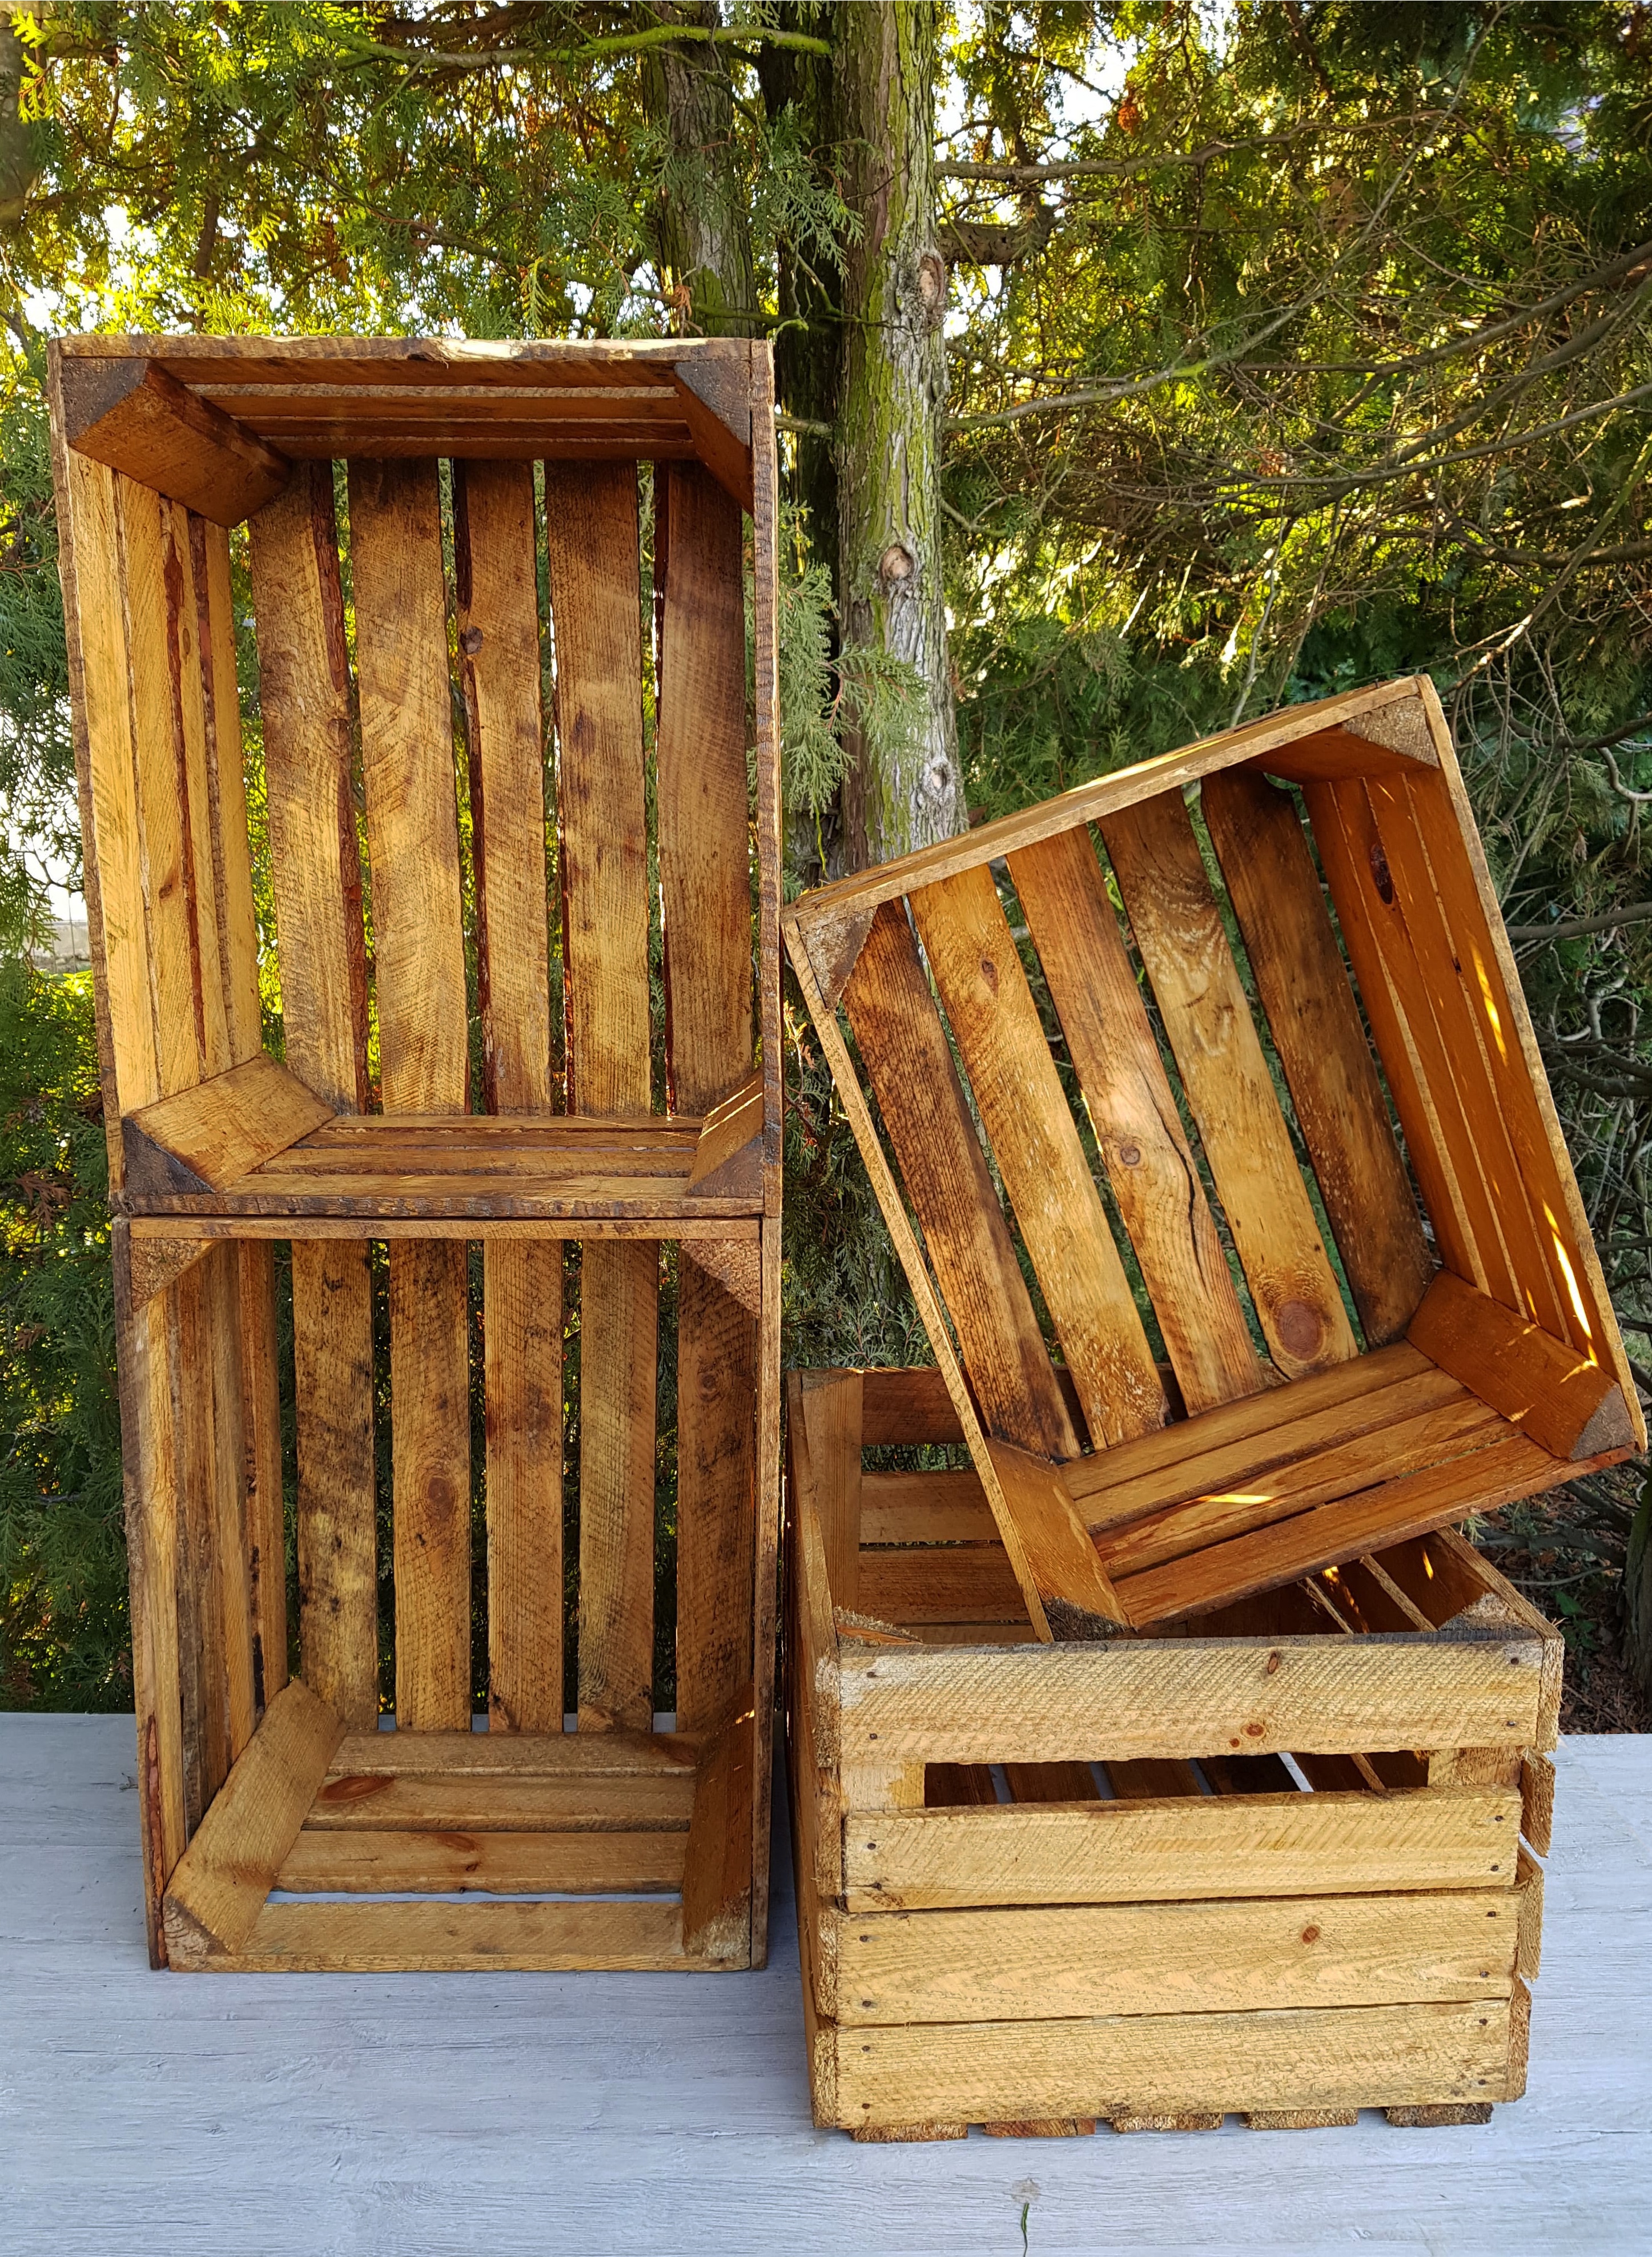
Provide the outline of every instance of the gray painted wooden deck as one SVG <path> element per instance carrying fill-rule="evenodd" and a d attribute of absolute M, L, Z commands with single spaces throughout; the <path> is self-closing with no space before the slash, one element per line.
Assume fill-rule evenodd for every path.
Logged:
<path fill-rule="evenodd" d="M 1346 2131 L 1193 2133 L 870 2148 L 810 2126 L 789 1873 L 782 1853 L 770 1967 L 751 1977 L 181 1978 L 151 1974 L 143 1957 L 131 1719 L 0 1717 L 0 2252 L 6 2257 L 309 2257 L 536 2253 L 1032 2253 L 1344 2252 L 1412 2257 L 1652 2249 L 1652 1738 L 1578 1739 L 1563 1746 L 1542 1976 L 1535 1989 L 1528 2097 L 1478 2129 L 1404 2133 L 1370 2113 Z"/>

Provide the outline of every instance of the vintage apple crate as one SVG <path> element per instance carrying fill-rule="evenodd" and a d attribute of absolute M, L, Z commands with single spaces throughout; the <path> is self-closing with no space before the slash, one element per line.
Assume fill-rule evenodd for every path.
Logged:
<path fill-rule="evenodd" d="M 1644 1447 L 1645 1430 L 1437 697 L 1423 677 L 1284 711 L 816 891 L 785 912 L 787 944 L 1034 1629 L 1059 1638 L 1152 1625 L 1231 1602 L 1535 1492 Z"/>
<path fill-rule="evenodd" d="M 936 1370 L 794 1373 L 787 1382 L 787 1750 L 815 2119 L 869 2140 L 961 2138 L 970 2123 L 1018 2134 L 1214 2126 L 1232 2111 L 1258 2128 L 1345 2123 L 1364 2105 L 1409 2124 L 1478 2121 L 1524 2089 L 1530 1981 L 1539 1963 L 1542 1854 L 1548 1850 L 1563 1645 L 1557 1633 L 1455 1532 L 1410 1539 L 1159 1633 L 1058 1644 L 1037 1640 L 976 1471 L 933 1462 L 964 1431 Z"/>
<path fill-rule="evenodd" d="M 54 347 L 50 388 L 111 1183 L 144 1852 L 152 1955 L 209 1968 L 746 1967 L 764 1956 L 779 1440 L 777 905 L 773 441 L 769 355 L 743 343 L 595 344 L 84 336 Z M 675 1730 L 655 1730 L 656 1379 L 664 1350 L 676 1383 Z M 255 926 L 240 699 L 257 711 L 273 936 Z M 281 1458 L 284 1395 L 296 1431 L 297 1667 L 289 1681 Z M 387 1242 L 389 1435 L 377 1437 L 372 1262 L 372 1242 Z M 245 523 L 258 680 L 238 682 L 231 534 Z M 380 1728 L 379 1583 L 394 1580 L 394 1734 Z M 578 1532 L 564 1562 L 564 1395 L 578 1420 Z M 291 1242 L 293 1362 L 278 1356 L 273 1242 Z M 564 1584 L 577 1590 L 577 1730 L 564 1730 Z M 394 1556 L 376 1556 L 377 1440 L 393 1465 Z M 554 681 L 555 787 L 548 807 L 541 647 Z M 472 1731 L 473 1639 L 486 1641 L 489 1730 Z M 642 581 L 642 482 L 653 495 L 653 637 Z M 755 713 L 748 725 L 746 516 L 754 568 Z M 660 1286 L 675 1249 L 676 1340 L 661 1341 Z M 472 1587 L 472 1497 L 479 1471 L 487 1524 Z M 663 920 L 663 980 L 650 993 L 650 917 Z"/>

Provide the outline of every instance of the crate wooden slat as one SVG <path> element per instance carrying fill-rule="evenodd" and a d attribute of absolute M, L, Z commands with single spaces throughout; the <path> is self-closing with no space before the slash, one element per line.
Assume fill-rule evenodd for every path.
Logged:
<path fill-rule="evenodd" d="M 1523 2091 L 1528 1988 L 1539 1963 L 1548 1757 L 1557 1730 L 1562 1639 L 1461 1538 L 1448 1531 L 1387 1547 L 1314 1582 L 1273 1588 L 1173 1635 L 1050 1645 L 1000 1619 L 1017 1595 L 974 1472 L 864 1470 L 862 1447 L 962 1440 L 931 1372 L 794 1373 L 788 1383 L 788 1744 L 805 1996 L 816 2121 L 869 2137 L 955 2137 L 971 2122 L 1076 2130 L 1246 2115 L 1330 2123 L 1361 2107 L 1484 2110 Z M 950 1603 L 955 1640 L 928 1643 L 923 1613 Z M 867 1630 L 843 1595 L 890 1618 Z M 1321 1375 L 1323 1391 L 1350 1374 L 1345 1362 Z"/>
<path fill-rule="evenodd" d="M 778 852 L 772 392 L 768 352 L 741 343 L 474 345 L 461 340 L 93 337 L 53 348 L 53 430 L 112 1195 L 145 1876 L 152 1954 L 181 1966 L 739 1966 L 763 1958 L 778 1484 Z M 655 1734 L 656 1559 L 657 1382 L 663 1357 L 677 1371 L 677 1734 Z M 274 930 L 259 953 L 240 725 L 230 545 L 245 541 Z M 290 1243 L 298 1619 L 287 1623 L 275 1258 Z M 393 1588 L 395 1776 L 360 1752 L 381 1705 L 380 1578 Z M 651 494 L 656 648 L 649 648 L 642 492 Z M 469 1730 L 484 1613 L 489 1731 Z M 376 1519 L 379 1453 L 393 1470 L 389 1558 Z M 564 1600 L 578 1633 L 577 1705 L 565 1697 Z M 664 930 L 664 994 L 650 975 L 656 875 Z M 578 1497 L 564 1496 L 570 1413 L 578 1429 Z M 341 1741 L 358 1763 L 342 1791 L 327 1767 Z M 259 981 L 281 1037 L 266 1051 Z M 512 1750 L 489 1773 L 471 1746 Z"/>
<path fill-rule="evenodd" d="M 1644 1426 L 1436 695 L 1422 677 L 1288 710 L 805 895 L 783 919 L 791 959 L 926 1328 L 1027 1617 L 1039 1638 L 1085 1638 L 1205 1611 L 1552 1486 L 1645 1446 Z"/>

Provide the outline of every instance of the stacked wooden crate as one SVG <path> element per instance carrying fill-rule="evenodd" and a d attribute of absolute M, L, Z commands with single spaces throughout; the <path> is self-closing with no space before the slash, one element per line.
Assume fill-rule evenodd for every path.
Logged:
<path fill-rule="evenodd" d="M 84 338 L 55 348 L 51 386 L 111 1184 L 146 1884 L 154 1955 L 205 1966 L 745 1966 L 763 1956 L 778 1439 L 777 838 L 772 416 L 768 354 L 743 344 L 473 346 L 450 341 Z M 259 957 L 243 765 L 230 531 L 246 523 L 273 942 Z M 676 1367 L 676 1729 L 654 1730 L 659 1375 Z M 386 1243 L 393 1557 L 377 1556 L 373 1242 Z M 281 1438 L 284 1390 L 295 1423 L 299 1679 L 289 1684 Z M 564 1409 L 578 1420 L 578 1558 L 564 1561 Z M 394 1582 L 394 1736 L 380 1732 L 380 1593 Z M 273 1242 L 291 1242 L 293 1363 L 278 1355 Z M 577 1730 L 564 1732 L 564 1585 L 577 1588 Z M 647 665 L 639 463 L 652 499 L 654 650 Z M 554 652 L 555 792 L 547 803 L 541 641 Z M 485 1611 L 489 1731 L 472 1731 L 473 1636 Z M 745 513 L 755 564 L 755 751 L 748 718 Z M 660 1340 L 662 1265 L 676 1249 L 676 1341 Z M 472 1494 L 486 1495 L 486 1567 L 472 1589 Z M 280 1009 L 281 1057 L 266 1051 L 259 985 Z M 392 1901 L 468 1889 L 528 1902 Z M 663 993 L 650 982 L 655 899 L 664 930 Z M 578 1331 L 578 1392 L 565 1406 L 564 1341 Z"/>
<path fill-rule="evenodd" d="M 1258 2129 L 1349 2122 L 1362 2106 L 1407 2122 L 1474 2122 L 1524 2090 L 1530 1981 L 1538 1970 L 1543 1853 L 1549 1849 L 1561 1638 L 1455 1532 L 1387 1546 L 1333 1573 L 1210 1613 L 1183 1632 L 1061 1645 L 1034 1638 L 975 1474 L 887 1467 L 891 1450 L 958 1440 L 962 1431 L 933 1370 L 793 1374 L 788 1395 L 787 1738 L 806 2026 L 816 2119 L 869 2139 L 961 2138 L 970 2123 L 1024 2134 L 1213 2126 L 1234 2111 Z"/>
<path fill-rule="evenodd" d="M 1421 680 L 1291 710 L 819 890 L 783 918 L 794 966 L 935 1350 L 934 1377 L 815 1374 L 791 1395 L 794 1776 L 822 2120 L 877 2126 L 1475 2104 L 1518 2092 L 1536 1897 L 1515 1871 L 1521 1774 L 1541 1782 L 1558 1710 L 1558 1641 L 1458 1538 L 1432 1532 L 1643 1448 L 1644 1427 L 1436 697 Z M 967 1446 L 968 1467 L 861 1469 L 871 1444 Z M 1469 1889 L 1510 1948 L 1457 1958 Z M 898 1983 L 871 1979 L 883 1953 L 907 1953 Z M 1320 1907 L 1332 1894 L 1369 1897 L 1357 1920 Z M 1134 1903 L 1131 1924 L 1078 1907 Z"/>
<path fill-rule="evenodd" d="M 1645 1447 L 1644 1425 L 1437 698 L 1426 677 L 1290 710 L 815 892 L 785 913 L 787 944 L 1031 1617 L 1042 1635 L 1149 1624 L 1218 1604 L 1546 1488 Z M 894 1157 L 892 1167 L 837 1016 L 845 1011 Z M 1095 824 L 1129 921 L 1132 956 L 1089 831 Z M 1054 1364 L 1027 1278 L 1041 1295 L 1063 1361 Z"/>

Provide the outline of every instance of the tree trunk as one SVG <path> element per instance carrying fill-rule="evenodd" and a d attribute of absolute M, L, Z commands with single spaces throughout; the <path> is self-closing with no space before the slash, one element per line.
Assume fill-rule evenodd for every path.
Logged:
<path fill-rule="evenodd" d="M 861 241 L 847 245 L 843 357 L 838 421 L 839 598 L 845 643 L 876 645 L 912 664 L 923 682 L 922 711 L 904 740 L 859 742 L 845 790 L 845 847 L 851 866 L 887 859 L 959 831 L 963 815 L 944 607 L 939 478 L 939 423 L 945 389 L 946 266 L 934 238 L 933 88 L 938 11 L 933 0 L 863 0 L 835 11 L 834 81 L 847 202 L 863 222 Z"/>
<path fill-rule="evenodd" d="M 683 41 L 649 49 L 643 61 L 643 93 L 650 117 L 667 137 L 668 168 L 654 234 L 663 286 L 676 298 L 677 326 L 707 336 L 752 336 L 760 332 L 746 189 L 734 165 L 734 91 L 720 47 L 710 41 Z M 681 0 L 669 13 L 678 22 L 716 29 L 721 19 L 717 0 Z"/>
<path fill-rule="evenodd" d="M 775 340 L 776 400 L 783 413 L 805 423 L 826 428 L 796 433 L 789 497 L 805 514 L 812 548 L 832 570 L 835 596 L 838 492 L 833 436 L 839 407 L 842 318 L 833 267 L 819 253 L 805 258 L 788 236 L 778 245 L 776 292 L 779 323 Z M 771 129 L 791 107 L 818 179 L 828 177 L 833 157 L 833 67 L 830 59 L 791 48 L 764 46 L 756 67 Z M 791 0 L 782 0 L 776 20 L 786 30 L 817 31 L 819 23 Z"/>

